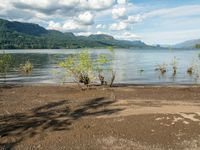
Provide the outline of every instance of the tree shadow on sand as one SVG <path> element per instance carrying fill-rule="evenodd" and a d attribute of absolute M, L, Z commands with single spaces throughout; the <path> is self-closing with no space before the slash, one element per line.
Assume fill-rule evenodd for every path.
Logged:
<path fill-rule="evenodd" d="M 69 106 L 70 101 L 66 100 L 61 100 L 56 102 L 52 102 L 34 109 L 25 113 L 18 113 L 4 116 L 0 116 L 0 149 L 12 149 L 16 144 L 21 142 L 24 140 L 46 132 L 46 131 L 50 132 L 64 130 L 70 130 L 72 123 L 83 117 L 94 116 L 107 115 L 123 110 L 121 109 L 105 109 L 105 107 L 115 102 L 114 100 L 109 100 L 102 97 L 99 98 L 93 99 L 81 105 L 77 108 L 71 110 Z"/>

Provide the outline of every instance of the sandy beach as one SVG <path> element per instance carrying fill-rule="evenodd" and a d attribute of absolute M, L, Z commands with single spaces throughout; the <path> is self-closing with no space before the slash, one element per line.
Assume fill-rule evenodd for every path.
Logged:
<path fill-rule="evenodd" d="M 8 149 L 27 150 L 37 149 L 62 150 L 67 149 L 96 150 L 100 149 L 111 150 L 170 150 L 200 150 L 200 87 L 196 86 L 139 86 L 120 86 L 111 88 L 105 87 L 92 87 L 83 91 L 73 85 L 61 86 L 55 86 L 47 85 L 35 86 L 15 86 L 0 89 L 0 150 Z"/>

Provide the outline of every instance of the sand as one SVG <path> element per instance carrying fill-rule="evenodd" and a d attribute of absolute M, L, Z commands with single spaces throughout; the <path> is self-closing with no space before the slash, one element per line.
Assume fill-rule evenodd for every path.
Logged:
<path fill-rule="evenodd" d="M 13 149 L 26 150 L 39 149 L 44 150 L 48 149 L 52 150 L 59 149 L 72 149 L 91 150 L 95 149 L 116 150 L 170 150 L 200 150 L 200 87 L 186 86 L 175 86 L 171 87 L 167 86 L 120 86 L 112 88 L 102 87 L 91 87 L 90 89 L 83 91 L 73 85 L 61 86 L 42 85 L 38 86 L 34 86 L 15 86 L 7 88 L 1 88 L 0 93 L 0 149 Z"/>

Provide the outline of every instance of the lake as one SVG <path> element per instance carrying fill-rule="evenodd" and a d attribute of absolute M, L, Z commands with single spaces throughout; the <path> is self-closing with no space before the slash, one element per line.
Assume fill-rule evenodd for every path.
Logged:
<path fill-rule="evenodd" d="M 113 63 L 113 68 L 116 72 L 116 78 L 115 83 L 132 84 L 195 84 L 199 83 L 198 78 L 198 73 L 200 70 L 200 65 L 198 55 L 200 52 L 200 50 L 162 50 L 164 49 L 156 50 L 152 50 L 144 49 L 146 50 L 137 49 L 139 50 L 123 49 L 116 49 L 115 51 Z M 63 76 L 63 70 L 58 67 L 58 62 L 65 59 L 68 56 L 76 53 L 81 50 L 73 50 L 69 49 L 65 50 L 58 49 L 56 50 L 5 50 L 5 52 L 11 54 L 14 59 L 15 65 L 14 69 L 10 70 L 7 76 L 7 83 L 16 84 L 42 84 L 40 83 L 57 84 L 63 82 L 62 78 Z M 19 65 L 25 62 L 26 60 L 30 60 L 33 63 L 34 67 L 33 71 L 31 75 L 26 75 L 22 74 L 19 70 Z M 100 54 L 105 54 L 110 55 L 108 50 L 102 49 L 88 50 L 94 58 Z M 167 71 L 164 75 L 160 74 L 159 70 L 154 70 L 160 65 L 164 63 L 167 64 Z M 173 75 L 172 62 L 176 56 L 177 62 L 177 72 L 175 76 Z M 195 73 L 191 75 L 187 74 L 187 69 L 192 66 L 195 70 Z M 72 79 L 69 78 L 64 81 L 67 82 L 72 82 Z M 4 79 L 0 77 L 0 83 L 2 83 Z M 1 54 L 4 50 L 0 50 Z"/>

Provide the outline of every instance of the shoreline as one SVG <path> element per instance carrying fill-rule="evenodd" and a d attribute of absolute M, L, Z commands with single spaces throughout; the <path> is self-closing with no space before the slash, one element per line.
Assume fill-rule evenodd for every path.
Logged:
<path fill-rule="evenodd" d="M 194 88 L 194 87 L 198 88 L 199 87 L 200 89 L 200 84 L 170 84 L 172 83 L 167 84 L 163 83 L 159 84 L 134 84 L 120 83 L 116 83 L 115 85 L 114 83 L 112 87 L 111 87 L 108 85 L 103 85 L 103 86 L 99 84 L 92 84 L 87 87 L 94 87 L 111 88 L 120 88 L 133 87 L 131 88 L 136 87 L 152 87 L 167 88 L 171 87 L 178 88 L 190 87 Z M 18 84 L 13 83 L 9 84 L 6 83 L 5 85 L 1 84 L 0 83 L 0 88 L 2 88 L 4 86 L 15 87 L 19 87 L 34 86 L 38 86 L 42 87 L 42 86 L 46 87 L 44 86 L 57 87 L 55 86 L 65 87 L 74 87 L 78 86 L 77 83 L 63 83 L 65 84 L 59 83 L 61 84 L 57 83 L 33 83 L 35 84 L 29 83 L 25 84 L 21 83 L 23 84 L 20 84 L 16 83 Z M 84 88 L 84 85 L 83 86 Z"/>

